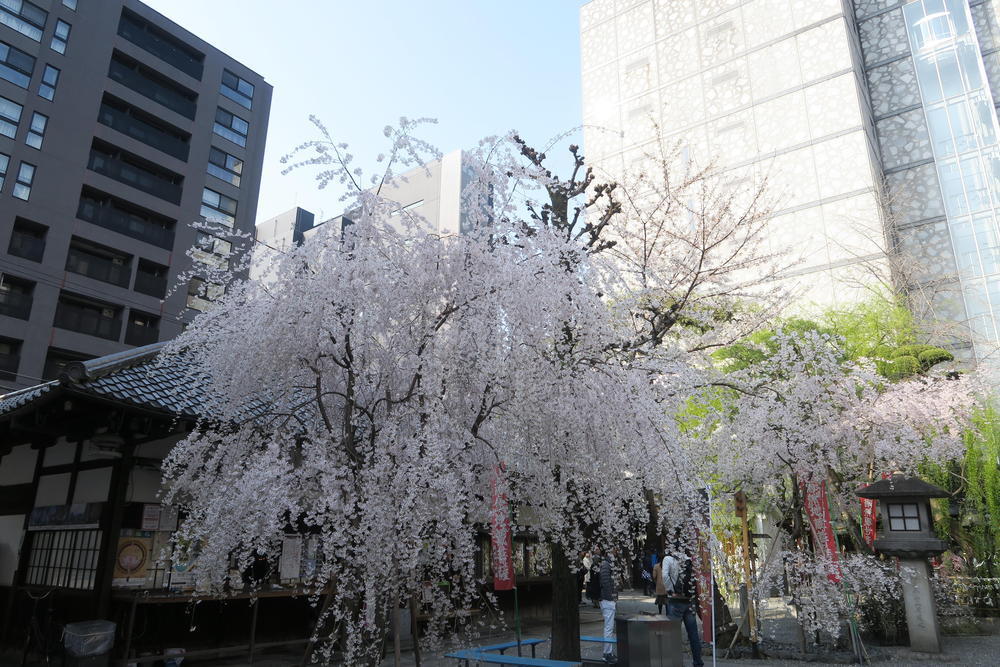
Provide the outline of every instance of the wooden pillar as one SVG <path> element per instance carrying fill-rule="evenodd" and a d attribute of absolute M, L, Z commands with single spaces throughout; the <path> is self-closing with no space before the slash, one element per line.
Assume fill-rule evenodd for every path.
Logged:
<path fill-rule="evenodd" d="M 95 582 L 95 591 L 97 599 L 96 610 L 96 618 L 106 618 L 110 611 L 112 582 L 125 505 L 131 473 L 134 462 L 134 444 L 127 438 L 122 450 L 122 458 L 113 465 L 112 475 L 109 490 L 108 507 L 102 522 L 102 530 L 104 541 Z"/>

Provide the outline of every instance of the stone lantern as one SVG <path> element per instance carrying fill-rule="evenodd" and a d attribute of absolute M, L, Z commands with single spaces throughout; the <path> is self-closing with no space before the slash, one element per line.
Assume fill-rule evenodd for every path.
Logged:
<path fill-rule="evenodd" d="M 937 538 L 933 530 L 930 498 L 948 497 L 948 492 L 915 478 L 895 474 L 891 479 L 885 479 L 857 491 L 857 496 L 878 501 L 882 524 L 873 546 L 878 553 L 898 557 L 903 569 L 902 586 L 911 648 L 921 652 L 941 653 L 940 632 L 930 580 L 931 574 L 928 558 L 942 553 L 947 547 L 945 542 Z"/>

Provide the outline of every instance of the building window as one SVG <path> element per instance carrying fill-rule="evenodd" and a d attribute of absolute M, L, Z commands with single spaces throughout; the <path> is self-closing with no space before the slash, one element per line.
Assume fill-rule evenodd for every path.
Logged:
<path fill-rule="evenodd" d="M 35 166 L 31 164 L 21 161 L 12 194 L 16 198 L 26 201 L 29 199 L 32 184 L 35 173 Z"/>
<path fill-rule="evenodd" d="M 888 503 L 888 512 L 890 524 L 889 528 L 893 531 L 920 531 L 920 526 L 919 513 L 917 504 Z"/>
<path fill-rule="evenodd" d="M 46 65 L 39 88 L 38 94 L 46 100 L 53 101 L 60 73 L 60 70 L 50 65 Z"/>
<path fill-rule="evenodd" d="M 247 121 L 221 108 L 217 109 L 213 131 L 218 135 L 242 147 L 246 147 L 247 138 L 249 125 Z"/>
<path fill-rule="evenodd" d="M 193 259 L 209 266 L 224 269 L 228 267 L 228 259 L 231 253 L 232 247 L 231 243 L 207 233 L 198 230 L 194 247 L 192 251 Z"/>
<path fill-rule="evenodd" d="M 71 28 L 70 24 L 60 19 L 56 24 L 52 40 L 50 44 L 50 48 L 60 54 L 65 54 L 67 46 Z"/>
<path fill-rule="evenodd" d="M 210 149 L 209 162 L 207 166 L 207 173 L 236 187 L 240 186 L 243 162 L 241 159 L 231 155 L 213 146 Z"/>
<path fill-rule="evenodd" d="M 0 76 L 10 82 L 23 88 L 28 89 L 35 62 L 34 57 L 8 44 L 0 42 Z"/>
<path fill-rule="evenodd" d="M 9 165 L 10 160 L 10 156 L 5 154 L 0 153 L 0 190 L 2 190 L 4 184 L 6 175 Z"/>
<path fill-rule="evenodd" d="M 27 145 L 36 149 L 41 149 L 44 137 L 45 130 L 47 125 L 48 117 L 38 112 L 34 112 L 32 116 L 31 125 L 25 140 Z"/>
<path fill-rule="evenodd" d="M 200 214 L 207 220 L 215 222 L 219 222 L 229 227 L 233 227 L 235 223 L 235 216 L 237 209 L 237 201 L 213 190 L 208 188 L 204 188 Z"/>
<path fill-rule="evenodd" d="M 25 583 L 30 585 L 82 590 L 94 590 L 101 556 L 102 531 L 98 529 L 88 529 L 70 530 L 38 530 L 29 532 L 31 543 L 25 575 Z"/>
<path fill-rule="evenodd" d="M 13 139 L 16 135 L 18 124 L 20 120 L 23 109 L 22 105 L 15 102 L 4 97 L 0 96 L 0 135 Z"/>
<path fill-rule="evenodd" d="M 223 70 L 222 82 L 220 90 L 221 94 L 241 105 L 248 110 L 252 108 L 252 101 L 254 93 L 254 85 L 234 74 L 228 70 Z"/>
<path fill-rule="evenodd" d="M 41 41 L 42 35 L 47 18 L 47 12 L 26 0 L 0 0 L 0 23 L 11 28 L 35 41 Z"/>
<path fill-rule="evenodd" d="M 200 278 L 192 278 L 189 284 L 187 299 L 187 307 L 196 310 L 203 312 L 207 311 L 211 306 L 211 304 L 223 295 L 223 290 L 222 286 L 214 283 L 207 282 Z"/>
<path fill-rule="evenodd" d="M 44 253 L 46 236 L 48 228 L 42 225 L 17 217 L 14 224 L 8 249 L 8 254 L 41 263 Z"/>
<path fill-rule="evenodd" d="M 62 0 L 62 4 L 68 8 L 74 11 L 77 9 L 77 0 Z"/>

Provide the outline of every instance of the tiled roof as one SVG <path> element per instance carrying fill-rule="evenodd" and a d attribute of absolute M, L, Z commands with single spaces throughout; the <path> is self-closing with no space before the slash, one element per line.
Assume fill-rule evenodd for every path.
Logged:
<path fill-rule="evenodd" d="M 48 398 L 60 391 L 94 396 L 119 401 L 137 407 L 180 416 L 195 417 L 204 416 L 206 399 L 204 384 L 192 380 L 190 369 L 184 367 L 182 361 L 169 365 L 156 363 L 157 354 L 166 343 L 161 342 L 86 361 L 68 363 L 58 380 L 49 382 L 0 396 L 0 420 L 7 418 L 16 411 Z"/>

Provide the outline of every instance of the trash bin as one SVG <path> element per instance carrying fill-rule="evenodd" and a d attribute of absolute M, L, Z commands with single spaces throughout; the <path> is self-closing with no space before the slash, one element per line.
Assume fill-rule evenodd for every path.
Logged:
<path fill-rule="evenodd" d="M 113 647 L 116 628 L 115 622 L 103 620 L 93 620 L 67 624 L 64 629 L 63 636 L 63 642 L 67 657 L 66 665 L 74 667 L 102 667 L 108 665 L 110 661 L 110 654 Z"/>
<path fill-rule="evenodd" d="M 627 616 L 616 616 L 615 620 L 618 652 L 618 665 L 624 667 L 682 667 L 681 621 L 671 620 L 664 616 L 638 614 Z"/>

